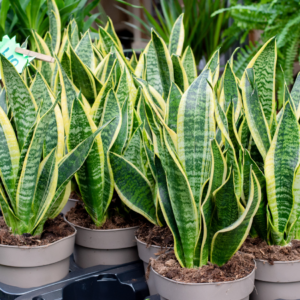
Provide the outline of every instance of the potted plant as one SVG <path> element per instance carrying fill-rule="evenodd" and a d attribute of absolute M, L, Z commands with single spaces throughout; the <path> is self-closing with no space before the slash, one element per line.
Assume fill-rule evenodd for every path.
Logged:
<path fill-rule="evenodd" d="M 284 88 L 283 108 L 276 115 L 275 90 L 275 82 L 277 51 L 275 37 L 266 43 L 250 62 L 240 82 L 245 115 L 239 132 L 244 132 L 244 142 L 240 142 L 244 155 L 244 195 L 248 194 L 247 186 L 248 180 L 247 171 L 251 165 L 260 182 L 262 192 L 262 200 L 258 211 L 254 219 L 252 233 L 252 238 L 246 241 L 241 250 L 246 253 L 250 253 L 255 256 L 257 265 L 255 289 L 252 295 L 253 299 L 297 298 L 300 281 L 298 273 L 300 255 L 298 251 L 299 225 L 299 211 L 298 207 L 299 199 L 298 189 L 299 171 L 299 152 L 300 148 L 299 139 L 300 135 L 298 122 L 299 116 L 299 76 L 290 94 L 286 84 Z M 249 133 L 253 141 L 250 148 Z"/>
<path fill-rule="evenodd" d="M 5 57 L 1 55 L 1 74 L 8 100 L 6 112 L 0 107 L 0 132 L 1 136 L 0 151 L 1 155 L 0 166 L 0 204 L 3 217 L 1 221 L 0 267 L 1 271 L 0 281 L 7 284 L 22 287 L 30 287 L 42 285 L 59 280 L 66 276 L 69 271 L 69 257 L 72 253 L 75 240 L 76 230 L 65 222 L 58 214 L 68 198 L 70 192 L 69 183 L 73 175 L 83 164 L 91 149 L 95 138 L 102 128 L 98 128 L 80 144 L 66 155 L 64 151 L 64 132 L 61 111 L 51 91 L 42 75 L 37 71 L 31 92 L 14 67 Z"/>
<path fill-rule="evenodd" d="M 254 217 L 260 206 L 261 196 L 260 182 L 250 166 L 247 171 L 248 189 L 247 199 L 243 193 L 243 174 L 244 170 L 239 154 L 235 149 L 236 143 L 233 124 L 243 116 L 239 83 L 232 70 L 232 58 L 228 63 L 218 86 L 216 86 L 218 78 L 218 52 L 216 52 L 203 71 L 184 93 L 178 102 L 178 98 L 169 95 L 167 102 L 162 102 L 149 84 L 142 79 L 137 79 L 144 93 L 143 105 L 146 115 L 146 124 L 150 129 L 155 153 L 153 163 L 158 189 L 158 199 L 165 219 L 173 234 L 175 256 L 171 253 L 162 255 L 158 260 L 153 260 L 151 273 L 154 277 L 156 288 L 163 299 L 193 299 L 200 293 L 209 299 L 216 297 L 232 299 L 245 299 L 252 292 L 254 283 L 254 264 L 250 258 L 236 253 L 248 235 Z M 241 270 L 235 270 L 237 277 L 225 278 L 237 258 L 246 263 L 241 263 Z M 215 274 L 222 274 L 222 276 L 210 276 L 206 275 L 213 269 Z M 162 53 L 168 58 L 167 53 L 160 49 Z M 180 277 L 183 282 L 177 283 Z M 163 44 L 158 39 L 159 45 Z M 159 63 L 159 67 L 164 65 Z"/>
<path fill-rule="evenodd" d="M 129 206 L 134 211 L 140 211 L 139 205 L 130 205 L 126 199 L 120 196 L 122 202 L 110 204 L 115 196 L 113 170 L 109 155 L 110 150 L 123 155 L 129 160 L 134 155 L 135 145 L 141 141 L 140 128 L 140 121 L 135 109 L 135 105 L 139 100 L 140 94 L 133 81 L 133 68 L 124 56 L 120 44 L 109 19 L 108 28 L 99 28 L 99 35 L 105 42 L 93 44 L 87 32 L 75 49 L 70 43 L 61 61 L 57 58 L 58 71 L 60 78 L 62 111 L 67 139 L 67 145 L 69 152 L 79 144 L 86 135 L 99 125 L 105 123 L 107 118 L 116 117 L 96 140 L 94 146 L 85 163 L 75 176 L 83 203 L 70 211 L 67 215 L 67 220 L 75 225 L 78 231 L 74 255 L 76 263 L 83 267 L 101 264 L 109 265 L 126 263 L 138 259 L 136 247 L 135 232 L 140 218 L 132 219 L 132 213 L 123 203 Z M 147 180 L 141 182 L 140 191 L 146 191 L 144 204 L 148 211 L 145 215 L 150 221 L 156 223 L 155 209 L 153 201 L 152 191 Z M 101 56 L 100 64 L 95 65 L 95 52 Z M 84 44 L 88 52 L 84 52 L 79 48 L 79 44 Z"/>

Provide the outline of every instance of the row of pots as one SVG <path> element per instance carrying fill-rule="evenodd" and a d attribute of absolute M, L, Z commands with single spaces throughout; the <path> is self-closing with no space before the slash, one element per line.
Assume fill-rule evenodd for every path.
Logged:
<path fill-rule="evenodd" d="M 135 238 L 136 227 L 107 230 L 96 230 L 75 226 L 66 220 L 75 229 L 73 234 L 47 246 L 29 247 L 21 247 L 0 245 L 0 282 L 7 284 L 25 288 L 39 286 L 60 280 L 69 273 L 69 257 L 73 252 L 76 264 L 83 268 L 99 265 L 117 265 L 135 261 L 140 258 L 144 263 L 145 273 L 150 258 L 155 258 L 157 253 L 161 251 L 161 247 L 155 246 L 146 247 L 146 244 Z M 254 300 L 299 299 L 300 291 L 300 261 L 292 262 L 274 262 L 274 265 L 270 265 L 266 261 L 256 260 L 256 269 L 246 277 L 232 282 L 194 284 L 177 282 L 166 278 L 160 275 L 151 268 L 148 280 L 150 294 L 161 294 L 161 300 L 194 300 L 198 299 L 205 300 L 213 299 L 236 300 L 244 300 L 249 299 Z M 69 202 L 69 206 L 75 206 Z"/>

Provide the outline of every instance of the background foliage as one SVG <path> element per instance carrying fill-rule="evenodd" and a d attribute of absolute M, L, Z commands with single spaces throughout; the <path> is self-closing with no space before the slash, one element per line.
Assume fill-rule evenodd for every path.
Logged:
<path fill-rule="evenodd" d="M 36 48 L 34 40 L 31 34 L 31 30 L 35 30 L 40 36 L 44 36 L 49 29 L 49 21 L 47 4 L 47 0 L 0 0 L 0 39 L 2 39 L 4 35 L 9 35 L 10 37 L 17 36 L 17 41 L 21 43 L 29 36 L 30 47 L 32 51 Z M 86 0 L 55 0 L 59 10 L 61 19 L 62 31 L 66 28 L 70 20 L 74 17 L 78 25 L 79 32 L 85 32 L 89 27 L 92 31 L 96 31 L 91 26 L 94 21 L 102 24 L 101 20 L 102 16 L 101 11 L 100 0 L 95 0 L 90 3 Z M 92 14 L 91 11 L 98 6 L 100 13 Z"/>
<path fill-rule="evenodd" d="M 250 1 L 245 1 L 245 5 L 241 5 L 237 3 L 239 1 L 232 1 L 232 6 L 227 9 L 222 9 L 212 15 L 215 16 L 219 13 L 229 12 L 234 21 L 232 26 L 224 32 L 225 39 L 230 37 L 238 38 L 238 35 L 242 35 L 241 42 L 243 42 L 249 34 L 251 30 L 263 30 L 261 39 L 264 43 L 272 37 L 276 36 L 278 51 L 277 76 L 278 100 L 279 106 L 282 106 L 284 79 L 288 85 L 292 84 L 294 80 L 293 75 L 293 66 L 296 59 L 299 60 L 300 20 L 299 12 L 300 8 L 300 2 L 297 0 L 264 0 L 257 3 Z M 254 47 L 250 47 L 241 55 L 234 69 L 238 77 L 243 70 L 243 65 L 244 67 L 261 45 L 260 43 Z M 283 73 L 281 72 L 282 67 Z"/>

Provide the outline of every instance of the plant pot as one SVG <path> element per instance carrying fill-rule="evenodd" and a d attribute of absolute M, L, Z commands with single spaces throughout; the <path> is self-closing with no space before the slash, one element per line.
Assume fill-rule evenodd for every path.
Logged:
<path fill-rule="evenodd" d="M 225 282 L 203 283 L 188 283 L 178 282 L 164 277 L 159 274 L 151 267 L 151 272 L 153 276 L 156 289 L 160 295 L 161 300 L 208 300 L 248 300 L 250 295 L 253 290 L 254 286 L 255 274 L 255 267 L 251 274 L 241 279 L 234 281 Z"/>
<path fill-rule="evenodd" d="M 85 228 L 80 226 L 75 225 L 66 220 L 66 218 L 64 219 L 77 229 L 77 233 L 76 238 L 74 252 L 74 258 L 77 265 L 82 268 L 85 268 L 98 265 L 116 265 L 123 264 L 135 261 L 139 259 L 135 237 L 135 233 L 139 226 L 134 227 L 118 229 L 97 230 Z"/>
<path fill-rule="evenodd" d="M 255 273 L 255 288 L 252 293 L 250 299 L 253 300 L 267 300 L 292 299 L 292 300 L 300 298 L 300 261 L 275 261 L 274 265 L 270 265 L 267 261 L 263 260 L 256 260 L 257 269 Z"/>
<path fill-rule="evenodd" d="M 151 246 L 147 248 L 147 244 L 143 242 L 136 238 L 139 258 L 143 261 L 145 273 L 146 273 L 150 258 L 156 258 L 157 256 L 155 254 L 161 251 L 161 247 L 153 245 L 149 245 Z M 147 282 L 150 294 L 150 295 L 154 295 L 158 293 L 155 287 L 153 275 L 154 274 L 150 273 Z"/>
<path fill-rule="evenodd" d="M 64 215 L 73 207 L 75 207 L 75 206 L 78 201 L 79 200 L 73 199 L 68 199 L 67 203 L 66 204 L 62 210 L 61 213 L 65 214 Z"/>
<path fill-rule="evenodd" d="M 76 230 L 72 235 L 71 235 L 48 245 L 42 246 L 14 246 L 0 245 L 0 282 L 5 284 L 22 288 L 26 288 L 35 287 L 51 283 L 63 279 L 69 272 L 69 267 L 70 263 L 69 258 L 73 251 L 75 242 Z"/>

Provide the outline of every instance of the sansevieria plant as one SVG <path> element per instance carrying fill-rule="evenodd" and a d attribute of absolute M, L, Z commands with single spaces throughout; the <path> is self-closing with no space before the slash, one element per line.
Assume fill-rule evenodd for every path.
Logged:
<path fill-rule="evenodd" d="M 63 118 L 58 103 L 42 75 L 37 71 L 33 84 L 29 89 L 14 67 L 5 57 L 1 55 L 1 73 L 8 100 L 6 104 L 8 108 L 7 113 L 0 106 L 0 133 L 1 137 L 0 150 L 0 205 L 6 224 L 10 227 L 13 234 L 21 234 L 28 233 L 34 235 L 40 234 L 43 230 L 44 223 L 49 218 L 55 218 L 60 212 L 70 195 L 70 181 L 74 173 L 81 167 L 91 150 L 97 135 L 105 126 L 98 128 L 71 151 L 65 155 Z"/>
<path fill-rule="evenodd" d="M 173 234 L 175 253 L 181 265 L 190 268 L 204 265 L 209 261 L 222 266 L 234 255 L 248 235 L 253 219 L 261 200 L 260 184 L 254 172 L 250 167 L 248 176 L 250 180 L 248 187 L 250 192 L 247 199 L 243 203 L 243 167 L 235 150 L 228 118 L 233 115 L 241 116 L 241 97 L 237 96 L 237 106 L 230 102 L 228 115 L 223 114 L 220 119 L 228 125 L 221 129 L 221 123 L 215 113 L 218 102 L 217 93 L 217 85 L 219 69 L 219 52 L 216 51 L 198 78 L 193 57 L 188 47 L 182 56 L 181 49 L 177 56 L 171 53 L 176 47 L 168 47 L 155 31 L 152 31 L 152 38 L 141 57 L 135 70 L 135 82 L 142 92 L 136 108 L 142 123 L 141 127 L 144 138 L 144 145 L 155 184 L 152 193 L 156 208 L 158 223 L 166 222 Z M 135 184 L 144 175 L 137 159 L 131 162 L 111 150 L 110 159 L 113 169 L 116 187 L 121 195 L 127 194 L 133 197 L 127 199 L 144 199 L 138 188 Z M 234 76 L 230 91 L 239 95 L 238 82 Z M 122 173 L 120 165 L 125 165 Z"/>
<path fill-rule="evenodd" d="M 299 111 L 299 75 L 291 92 L 285 83 L 284 89 L 283 108 L 276 115 L 275 80 L 277 53 L 275 37 L 267 42 L 250 62 L 242 77 L 240 84 L 245 115 L 241 124 L 237 138 L 244 150 L 244 170 L 248 170 L 250 164 L 259 179 L 262 191 L 262 201 L 253 224 L 253 235 L 261 237 L 270 245 L 286 245 L 293 239 L 298 239 L 300 235 L 299 206 L 300 201 L 299 188 L 299 157 L 300 145 L 299 140 L 300 134 L 298 121 L 300 116 Z M 247 185 L 248 179 L 245 173 L 244 184 Z M 244 188 L 245 197 L 249 191 Z"/>

